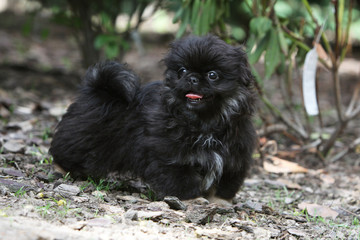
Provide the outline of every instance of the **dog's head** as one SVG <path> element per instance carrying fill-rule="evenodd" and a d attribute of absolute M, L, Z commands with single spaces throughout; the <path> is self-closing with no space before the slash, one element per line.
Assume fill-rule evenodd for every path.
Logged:
<path fill-rule="evenodd" d="M 168 105 L 184 111 L 199 115 L 221 115 L 228 118 L 235 114 L 251 114 L 254 109 L 254 95 L 252 90 L 253 78 L 250 70 L 245 52 L 240 48 L 234 47 L 214 36 L 209 35 L 204 37 L 197 37 L 193 36 L 173 42 L 170 50 L 164 61 L 167 68 L 165 74 L 165 80 L 166 92 L 163 96 Z"/>

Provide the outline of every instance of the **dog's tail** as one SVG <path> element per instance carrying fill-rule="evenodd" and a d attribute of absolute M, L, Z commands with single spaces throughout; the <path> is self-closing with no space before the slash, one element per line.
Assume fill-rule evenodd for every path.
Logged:
<path fill-rule="evenodd" d="M 134 99 L 140 87 L 140 81 L 138 77 L 130 70 L 123 64 L 113 61 L 107 61 L 99 63 L 88 69 L 84 78 L 82 87 L 81 92 L 87 95 L 97 95 L 103 99 L 120 99 L 124 100 L 128 103 L 131 103 Z"/>

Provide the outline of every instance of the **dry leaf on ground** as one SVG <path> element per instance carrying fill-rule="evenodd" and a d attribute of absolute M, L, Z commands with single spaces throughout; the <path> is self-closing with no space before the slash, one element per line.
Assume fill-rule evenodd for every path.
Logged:
<path fill-rule="evenodd" d="M 298 208 L 302 210 L 306 209 L 308 214 L 311 216 L 319 216 L 325 218 L 330 217 L 334 220 L 338 215 L 338 213 L 330 208 L 330 207 L 318 205 L 319 204 L 315 204 L 303 202 L 299 204 L 298 203 Z"/>
<path fill-rule="evenodd" d="M 285 179 L 278 179 L 277 181 L 283 184 L 289 189 L 297 189 L 299 190 L 303 188 L 298 184 L 289 180 Z"/>
<path fill-rule="evenodd" d="M 268 156 L 267 159 L 267 161 L 264 161 L 263 167 L 267 172 L 278 173 L 307 173 L 308 171 L 308 169 L 301 166 L 296 163 L 292 162 L 273 156 Z"/>

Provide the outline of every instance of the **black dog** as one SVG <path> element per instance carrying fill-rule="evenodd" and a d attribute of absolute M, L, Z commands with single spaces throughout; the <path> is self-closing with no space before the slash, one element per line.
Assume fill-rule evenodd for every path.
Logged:
<path fill-rule="evenodd" d="M 164 82 L 154 82 L 141 87 L 138 77 L 123 65 L 115 62 L 107 62 L 98 64 L 88 70 L 76 101 L 71 105 L 58 126 L 49 152 L 53 155 L 55 163 L 74 176 L 91 176 L 97 178 L 105 176 L 110 172 L 131 173 L 143 179 L 160 198 L 171 195 L 184 199 L 215 196 L 222 199 L 229 200 L 233 198 L 244 180 L 252 161 L 252 154 L 255 143 L 255 132 L 251 122 L 255 99 L 252 86 L 253 81 L 245 53 L 240 49 L 231 46 L 214 36 L 190 37 L 174 42 L 164 61 L 167 68 Z"/>

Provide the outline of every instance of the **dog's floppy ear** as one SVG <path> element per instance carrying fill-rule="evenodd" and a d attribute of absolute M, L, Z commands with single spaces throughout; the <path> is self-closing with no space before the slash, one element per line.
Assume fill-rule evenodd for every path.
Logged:
<path fill-rule="evenodd" d="M 251 71 L 251 70 L 246 53 L 242 48 L 243 47 L 234 47 L 233 50 L 237 63 L 238 67 L 239 75 L 239 79 L 243 85 L 247 86 L 248 87 L 253 85 L 254 81 L 254 77 Z"/>

